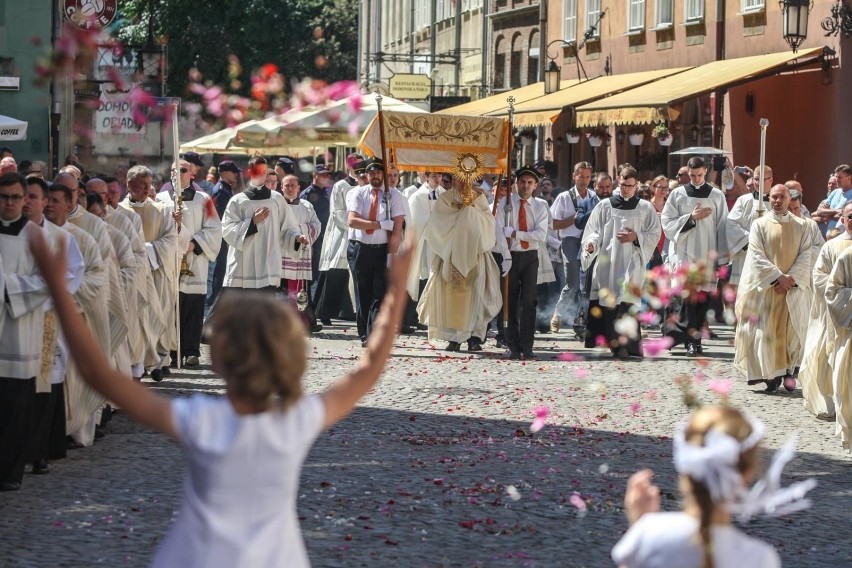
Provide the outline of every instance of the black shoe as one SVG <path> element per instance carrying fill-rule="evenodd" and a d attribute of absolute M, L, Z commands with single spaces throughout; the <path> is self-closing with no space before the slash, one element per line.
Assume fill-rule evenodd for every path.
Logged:
<path fill-rule="evenodd" d="M 406 335 L 410 335 L 414 333 L 415 332 L 415 328 L 411 326 L 405 326 L 400 329 L 400 334 Z"/>
<path fill-rule="evenodd" d="M 783 377 L 777 377 L 773 379 L 766 381 L 766 387 L 765 392 L 770 393 L 776 393 L 781 385 L 782 383 Z"/>
<path fill-rule="evenodd" d="M 37 461 L 32 464 L 32 473 L 41 475 L 42 474 L 49 474 L 50 470 L 48 462 L 45 458 Z"/>
<path fill-rule="evenodd" d="M 361 347 L 366 347 L 368 342 L 366 341 L 368 340 L 364 339 L 362 340 L 361 341 Z"/>
<path fill-rule="evenodd" d="M 521 353 L 517 351 L 514 351 L 510 350 L 509 353 L 509 359 L 516 360 L 520 360 L 521 358 Z"/>
<path fill-rule="evenodd" d="M 523 351 L 522 356 L 525 359 L 536 359 L 536 357 L 535 353 L 531 350 L 530 350 Z"/>
<path fill-rule="evenodd" d="M 509 346 L 508 344 L 503 337 L 497 336 L 495 340 L 497 347 L 504 348 L 508 348 Z"/>
<path fill-rule="evenodd" d="M 150 376 L 153 381 L 158 382 L 162 381 L 163 379 L 163 373 L 162 369 L 158 368 L 151 370 Z"/>
<path fill-rule="evenodd" d="M 424 331 L 428 330 L 428 326 L 424 324 L 418 323 L 413 326 L 419 331 Z"/>
<path fill-rule="evenodd" d="M 171 369 L 167 366 L 163 367 L 162 366 L 161 372 L 162 370 L 162 376 L 165 377 L 170 376 L 171 374 Z"/>
<path fill-rule="evenodd" d="M 460 352 L 461 344 L 458 342 L 453 341 L 449 341 L 445 349 L 445 351 L 450 352 Z"/>
<path fill-rule="evenodd" d="M 483 345 L 479 339 L 472 339 L 468 341 L 468 352 L 477 352 L 483 350 Z"/>
<path fill-rule="evenodd" d="M 66 448 L 69 449 L 77 449 L 85 447 L 84 445 L 78 442 L 72 437 L 71 436 L 67 436 L 66 441 Z"/>
<path fill-rule="evenodd" d="M 102 410 L 100 423 L 99 426 L 103 427 L 110 421 L 114 413 L 113 409 L 110 405 L 106 405 Z"/>
<path fill-rule="evenodd" d="M 630 356 L 626 349 L 622 348 L 612 350 L 612 355 L 614 359 L 619 360 L 629 360 Z"/>
<path fill-rule="evenodd" d="M 313 324 L 315 325 L 310 326 L 309 331 L 311 334 L 316 333 L 318 333 L 323 330 L 323 325 L 317 324 Z"/>
<path fill-rule="evenodd" d="M 94 439 L 96 440 L 101 439 L 105 437 L 105 433 L 103 429 L 98 425 L 96 425 L 95 428 Z"/>
<path fill-rule="evenodd" d="M 0 485 L 0 491 L 16 491 L 20 490 L 21 486 L 21 482 L 5 482 Z"/>
<path fill-rule="evenodd" d="M 687 344 L 686 351 L 686 355 L 689 356 L 697 356 L 699 353 L 699 346 L 695 343 L 691 343 L 693 342 Z"/>
<path fill-rule="evenodd" d="M 323 325 L 330 326 L 332 322 L 331 321 L 329 318 L 321 318 L 321 320 L 320 320 Z"/>

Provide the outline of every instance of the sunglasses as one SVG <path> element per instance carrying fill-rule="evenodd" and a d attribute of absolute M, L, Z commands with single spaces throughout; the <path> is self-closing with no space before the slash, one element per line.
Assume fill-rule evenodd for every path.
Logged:
<path fill-rule="evenodd" d="M 183 174 L 187 173 L 189 170 L 186 168 L 181 167 L 179 171 Z M 172 169 L 171 172 L 174 173 L 175 171 L 175 169 Z"/>

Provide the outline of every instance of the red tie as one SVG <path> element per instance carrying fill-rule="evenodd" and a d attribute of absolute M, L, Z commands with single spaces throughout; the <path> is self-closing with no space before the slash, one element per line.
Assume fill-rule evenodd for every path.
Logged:
<path fill-rule="evenodd" d="M 528 229 L 527 224 L 527 219 L 525 210 L 525 206 L 527 203 L 527 199 L 520 199 L 520 206 L 518 216 L 518 231 L 527 232 Z M 521 248 L 525 250 L 529 248 L 529 242 L 525 241 L 520 241 Z"/>
<path fill-rule="evenodd" d="M 371 206 L 369 214 L 369 221 L 377 221 L 377 217 L 379 201 L 379 189 L 372 189 L 372 199 Z M 370 235 L 374 233 L 374 229 L 367 229 L 366 234 Z"/>

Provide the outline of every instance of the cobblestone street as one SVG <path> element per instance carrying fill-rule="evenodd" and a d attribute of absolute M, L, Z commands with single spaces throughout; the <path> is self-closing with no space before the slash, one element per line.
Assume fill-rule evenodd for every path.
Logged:
<path fill-rule="evenodd" d="M 719 326 L 720 339 L 707 342 L 706 360 L 687 359 L 681 350 L 634 362 L 613 361 L 608 357 L 566 362 L 564 353 L 590 356 L 568 333 L 539 335 L 536 346 L 539 360 L 523 362 L 501 359 L 490 340 L 483 356 L 449 355 L 427 344 L 423 334 L 400 338 L 382 381 L 349 419 L 319 437 L 303 471 L 298 510 L 311 561 L 317 566 L 612 566 L 608 553 L 627 526 L 621 504 L 627 476 L 639 468 L 654 468 L 666 510 L 678 508 L 677 482 L 671 462 L 671 433 L 688 412 L 674 379 L 685 375 L 702 401 L 715 401 L 714 380 L 736 378 L 730 400 L 767 423 L 766 448 L 777 449 L 797 430 L 799 454 L 787 468 L 784 484 L 812 475 L 819 480 L 812 509 L 786 519 L 757 519 L 745 530 L 776 545 L 786 566 L 852 566 L 852 545 L 842 528 L 852 525 L 852 476 L 849 461 L 833 436 L 834 424 L 815 420 L 803 409 L 800 392 L 767 395 L 748 385 L 732 369 L 732 328 Z M 0 565 L 4 567 L 81 566 L 146 566 L 177 510 L 184 465 L 176 445 L 144 430 L 119 413 L 107 426 L 108 435 L 92 448 L 73 450 L 45 476 L 26 475 L 21 492 L 0 494 Z M 350 366 L 361 350 L 346 325 L 329 327 L 312 342 L 312 356 L 305 384 L 309 393 L 323 389 Z M 181 397 L 195 391 L 222 393 L 223 383 L 210 373 L 206 356 L 200 369 L 178 372 L 152 389 Z M 550 408 L 549 424 L 533 435 L 529 429 L 539 405 Z"/>

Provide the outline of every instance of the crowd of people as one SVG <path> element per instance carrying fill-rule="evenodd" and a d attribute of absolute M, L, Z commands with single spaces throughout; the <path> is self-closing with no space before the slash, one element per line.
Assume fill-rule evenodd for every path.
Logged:
<path fill-rule="evenodd" d="M 378 159 L 349 154 L 346 174 L 336 181 L 326 164 L 314 165 L 311 183 L 303 190 L 293 160 L 251 156 L 245 169 L 226 159 L 209 173 L 199 155 L 189 151 L 171 166 L 170 181 L 154 189 L 154 171 L 137 164 L 110 177 L 87 176 L 79 165 L 70 162 L 48 183 L 45 163 L 31 162 L 21 169 L 10 154 L 0 159 L 0 277 L 6 305 L 0 316 L 0 490 L 19 490 L 26 470 L 42 475 L 71 448 L 91 445 L 115 403 L 143 422 L 183 442 L 196 435 L 187 421 L 213 419 L 223 411 L 200 402 L 172 407 L 136 384 L 145 377 L 160 382 L 176 366 L 198 367 L 202 341 L 210 341 L 214 367 L 227 378 L 230 403 L 243 414 L 266 412 L 279 398 L 283 408 L 295 405 L 313 433 L 341 419 L 376 380 L 396 334 L 424 331 L 448 351 L 484 351 L 492 328 L 498 352 L 512 359 L 534 359 L 536 332 L 558 333 L 567 325 L 587 348 L 607 348 L 616 359 L 643 357 L 643 338 L 659 329 L 660 341 L 693 357 L 703 354 L 714 312 L 736 326 L 734 364 L 751 384 L 762 383 L 769 392 L 801 386 L 806 409 L 821 420 L 835 420 L 843 448 L 849 450 L 852 430 L 852 210 L 852 167 L 840 164 L 829 179 L 829 191 L 812 214 L 801 204 L 803 189 L 798 182 L 775 183 L 771 168 L 720 168 L 719 184 L 708 181 L 708 166 L 701 157 L 692 157 L 672 181 L 661 175 L 643 183 L 635 167 L 623 163 L 614 178 L 581 161 L 573 166 L 573 187 L 560 191 L 537 163 L 505 176 L 484 176 L 472 183 L 447 171 L 418 171 L 411 185 L 401 188 L 399 169 Z M 264 334 L 315 334 L 340 319 L 352 320 L 365 353 L 362 365 L 318 401 L 300 397 L 304 360 L 274 356 Z M 705 420 L 727 423 L 739 449 L 751 452 L 755 426 L 742 416 L 722 413 Z M 653 487 L 646 472 L 632 483 L 640 514 L 653 511 Z M 649 527 L 627 535 L 613 554 L 627 560 Z M 259 314 L 288 303 L 297 308 L 266 329 Z M 712 501 L 705 488 L 697 500 L 703 540 Z M 708 426 L 700 422 L 680 443 L 707 445 Z M 282 361 L 283 369 L 263 374 L 264 357 Z M 678 468 L 700 485 L 701 469 Z M 228 344 L 247 344 L 238 358 Z M 134 378 L 122 387 L 114 377 L 124 374 Z"/>

